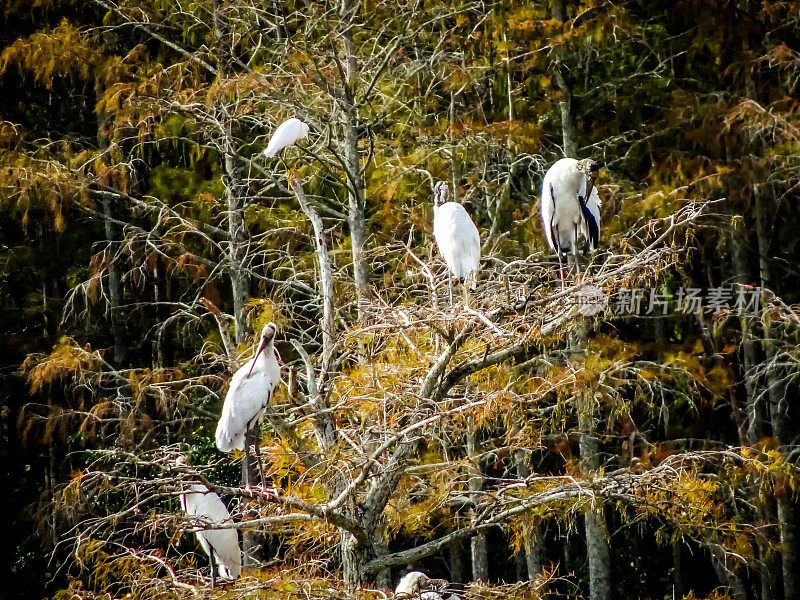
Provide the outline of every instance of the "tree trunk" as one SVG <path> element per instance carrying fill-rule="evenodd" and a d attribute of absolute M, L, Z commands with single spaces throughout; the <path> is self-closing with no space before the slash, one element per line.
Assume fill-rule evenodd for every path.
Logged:
<path fill-rule="evenodd" d="M 682 554 L 681 541 L 680 540 L 672 542 L 673 569 L 673 598 L 682 598 L 684 595 L 683 576 L 682 561 Z"/>
<path fill-rule="evenodd" d="M 235 118 L 224 108 L 218 111 L 221 124 L 223 138 L 220 143 L 223 156 L 223 165 L 227 178 L 226 192 L 227 198 L 228 236 L 228 272 L 231 282 L 233 313 L 235 325 L 235 340 L 238 345 L 246 341 L 249 331 L 246 319 L 245 306 L 249 295 L 250 279 L 246 264 L 248 250 L 249 236 L 244 220 L 244 211 L 246 204 L 246 185 L 242 178 L 243 167 L 238 158 L 238 141 L 235 136 Z M 233 62 L 232 58 L 233 50 L 226 41 L 226 26 L 221 0 L 214 0 L 214 30 L 217 48 L 217 66 L 219 78 L 224 79 L 228 76 L 229 64 Z"/>
<path fill-rule="evenodd" d="M 609 538 L 602 501 L 586 510 L 584 519 L 590 582 L 590 600 L 611 600 L 611 568 Z M 595 397 L 591 389 L 577 393 L 577 404 L 578 422 L 581 435 L 579 445 L 582 470 L 587 474 L 599 471 L 599 443 L 593 432 L 595 428 Z M 581 354 L 576 360 L 575 368 L 580 370 L 585 359 L 582 355 L 586 348 L 588 335 L 588 322 L 582 318 L 570 338 L 570 345 L 573 351 L 581 350 Z"/>
<path fill-rule="evenodd" d="M 365 295 L 369 285 L 369 269 L 364 256 L 366 241 L 365 218 L 365 191 L 362 185 L 358 149 L 359 134 L 356 101 L 356 89 L 357 65 L 355 51 L 350 24 L 358 6 L 358 0 L 342 0 L 340 14 L 345 62 L 345 74 L 344 97 L 340 99 L 343 117 L 344 141 L 342 150 L 347 178 L 348 196 L 348 221 L 350 232 L 353 263 L 353 272 L 358 302 L 358 318 L 361 320 Z"/>
<path fill-rule="evenodd" d="M 747 397 L 746 402 L 746 409 L 747 421 L 746 428 L 747 442 L 751 445 L 757 444 L 763 434 L 763 425 L 766 420 L 766 416 L 763 404 L 758 400 L 757 379 L 755 375 L 755 371 L 758 364 L 758 349 L 753 330 L 752 318 L 742 314 L 740 319 L 743 366 L 743 379 Z M 735 226 L 731 231 L 731 249 L 733 267 L 737 283 L 748 285 L 753 280 L 748 265 L 746 249 L 749 244 L 745 233 Z M 735 216 L 732 212 L 731 217 Z"/>
<path fill-rule="evenodd" d="M 778 495 L 777 499 L 777 510 L 778 524 L 781 546 L 784 599 L 800 598 L 800 584 L 797 571 L 799 567 L 797 554 L 799 541 L 797 533 L 797 521 L 796 506 L 791 497 L 791 491 L 785 482 L 784 487 Z"/>
<path fill-rule="evenodd" d="M 780 538 L 784 599 L 800 598 L 800 561 L 798 555 L 797 512 L 796 506 L 788 489 L 776 490 L 778 530 Z M 770 421 L 773 435 L 780 445 L 790 443 L 791 437 L 786 417 L 788 409 L 786 384 L 783 380 L 783 371 L 777 361 L 777 350 L 768 313 L 764 311 L 762 322 L 763 326 L 765 354 L 767 363 L 766 374 L 766 384 L 768 388 Z M 756 186 L 754 191 L 755 197 L 756 229 L 758 240 L 760 281 L 762 288 L 767 288 L 772 282 L 770 264 L 768 260 L 770 249 L 770 237 L 766 221 L 769 208 L 765 206 L 764 186 Z"/>
<path fill-rule="evenodd" d="M 543 559 L 542 555 L 543 551 L 543 537 L 540 525 L 526 524 L 523 525 L 523 537 L 526 571 L 528 580 L 534 580 L 541 572 Z M 530 474 L 530 469 L 527 462 L 527 452 L 521 449 L 515 450 L 515 459 L 517 475 L 520 479 L 526 479 Z"/>
<path fill-rule="evenodd" d="M 766 407 L 758 388 L 758 379 L 756 372 L 759 362 L 758 345 L 752 317 L 743 313 L 739 318 L 741 334 L 742 358 L 742 375 L 746 396 L 745 409 L 746 419 L 744 424 L 746 444 L 755 446 L 764 435 L 764 427 L 767 421 Z M 738 284 L 749 285 L 753 279 L 748 263 L 747 250 L 750 244 L 746 234 L 742 229 L 744 225 L 740 224 L 731 228 L 730 240 L 733 271 Z M 763 545 L 772 545 L 774 541 L 768 533 L 767 538 L 757 550 L 761 560 L 759 571 L 761 590 L 761 600 L 772 600 L 773 596 L 774 578 L 771 572 L 773 565 Z M 772 516 L 768 506 L 759 498 L 758 490 L 756 486 L 752 491 L 752 501 L 756 509 L 756 517 L 759 522 L 766 524 L 772 522 Z M 735 207 L 731 212 L 731 222 L 739 222 L 735 217 Z M 735 395 L 735 389 L 730 392 Z M 767 532 L 772 528 L 766 528 Z"/>
<path fill-rule="evenodd" d="M 229 268 L 232 289 L 233 311 L 235 326 L 235 339 L 237 344 L 244 343 L 250 331 L 247 324 L 245 308 L 249 294 L 250 280 L 246 265 L 249 240 L 249 236 L 244 219 L 245 200 L 241 166 L 231 153 L 225 157 L 225 169 L 228 176 L 228 222 L 229 244 L 228 250 Z M 233 146 L 233 140 L 229 122 L 225 132 L 229 135 L 228 142 Z"/>
<path fill-rule="evenodd" d="M 104 230 L 107 243 L 107 250 L 109 254 L 108 277 L 109 301 L 109 322 L 114 342 L 113 359 L 114 366 L 119 368 L 125 357 L 126 353 L 125 337 L 121 321 L 120 309 L 122 300 L 121 278 L 117 262 L 117 235 L 112 221 L 113 217 L 113 210 L 111 198 L 103 194 L 101 203 L 104 220 Z M 98 149 L 102 152 L 108 148 L 107 130 L 109 125 L 107 112 L 100 110 L 97 114 L 98 122 L 98 130 L 97 135 Z M 103 90 L 99 82 L 95 88 L 97 104 L 102 100 Z"/>
<path fill-rule="evenodd" d="M 375 584 L 378 589 L 392 589 L 392 571 L 390 567 L 386 567 L 376 573 L 376 579 Z M 389 553 L 388 548 L 383 538 L 384 530 L 377 527 L 373 533 L 373 546 L 375 549 L 378 556 L 384 555 Z"/>
<path fill-rule="evenodd" d="M 340 546 L 343 580 L 348 591 L 352 593 L 365 584 L 365 574 L 363 568 L 367 561 L 367 554 L 365 550 L 352 533 L 342 529 L 340 533 L 341 538 L 340 542 Z"/>
<path fill-rule="evenodd" d="M 455 131 L 455 106 L 456 100 L 454 91 L 450 91 L 449 118 L 449 130 L 451 153 L 451 179 L 453 194 L 453 201 L 458 201 L 459 191 L 458 185 L 460 179 L 460 175 L 457 152 L 457 147 Z"/>
<path fill-rule="evenodd" d="M 479 497 L 478 493 L 483 487 L 483 477 L 479 459 L 479 451 L 477 439 L 477 434 L 473 420 L 469 418 L 467 425 L 467 452 L 470 463 L 470 474 L 468 482 L 468 488 L 471 493 L 470 496 L 474 504 L 478 505 Z M 472 581 L 488 581 L 488 554 L 485 532 L 480 532 L 471 538 Z"/>
<path fill-rule="evenodd" d="M 465 583 L 464 568 L 464 557 L 463 544 L 461 540 L 457 541 L 451 542 L 449 546 L 449 555 L 450 583 Z"/>
<path fill-rule="evenodd" d="M 608 533 L 603 506 L 601 502 L 598 506 L 587 509 L 585 516 L 585 530 L 589 568 L 590 584 L 590 600 L 611 600 L 610 549 L 608 539 Z M 589 392 L 585 392 L 579 402 L 579 424 L 581 435 L 579 444 L 582 467 L 587 472 L 595 472 L 599 470 L 599 448 L 598 441 L 591 433 L 594 427 L 594 396 Z"/>
<path fill-rule="evenodd" d="M 562 61 L 563 57 L 563 50 L 559 47 L 555 52 L 554 69 L 555 81 L 560 93 L 559 106 L 561 116 L 563 151 L 565 157 L 577 157 L 578 148 L 577 139 L 577 130 L 573 114 L 571 90 L 569 86 Z M 551 10 L 552 19 L 564 22 L 565 18 L 564 0 L 553 0 Z"/>

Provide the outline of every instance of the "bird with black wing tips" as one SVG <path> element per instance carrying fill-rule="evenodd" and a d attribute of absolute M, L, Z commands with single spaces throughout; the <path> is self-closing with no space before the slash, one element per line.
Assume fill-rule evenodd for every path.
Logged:
<path fill-rule="evenodd" d="M 243 467 L 243 482 L 247 490 L 252 491 L 250 477 L 250 447 L 254 445 L 261 481 L 262 493 L 276 495 L 276 490 L 266 490 L 260 452 L 258 431 L 271 397 L 280 382 L 280 366 L 274 344 L 277 328 L 271 321 L 262 330 L 258 347 L 255 356 L 234 373 L 224 402 L 221 415 L 217 425 L 215 437 L 217 448 L 224 453 L 239 450 L 244 450 Z"/>
<path fill-rule="evenodd" d="M 600 227 L 600 216 L 599 209 L 601 202 L 593 185 L 599 171 L 599 165 L 592 159 L 577 160 L 572 158 L 564 158 L 553 164 L 544 176 L 542 184 L 541 211 L 543 225 L 549 246 L 557 253 L 562 289 L 565 287 L 562 259 L 568 252 L 574 254 L 579 278 L 580 276 L 580 250 L 578 244 L 579 234 L 583 234 L 586 240 L 587 249 L 596 249 L 599 243 Z"/>

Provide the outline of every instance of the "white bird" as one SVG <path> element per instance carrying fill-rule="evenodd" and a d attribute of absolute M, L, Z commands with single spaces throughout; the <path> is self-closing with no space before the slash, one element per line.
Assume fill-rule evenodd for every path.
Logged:
<path fill-rule="evenodd" d="M 304 122 L 297 118 L 290 118 L 279 125 L 271 137 L 267 147 L 263 154 L 267 157 L 273 157 L 286 148 L 294 144 L 301 139 L 307 138 L 309 131 L 309 126 Z"/>
<path fill-rule="evenodd" d="M 588 248 L 596 249 L 599 242 L 599 198 L 596 193 L 592 199 L 593 185 L 600 167 L 591 159 L 578 160 L 570 158 L 564 158 L 556 162 L 546 173 L 542 183 L 541 210 L 543 224 L 548 243 L 558 256 L 562 285 L 564 286 L 562 256 L 571 251 L 575 257 L 579 277 L 580 275 L 578 239 L 579 233 L 584 233 Z"/>
<path fill-rule="evenodd" d="M 240 577 L 242 566 L 238 535 L 236 529 L 204 529 L 199 525 L 193 528 L 198 541 L 205 552 L 209 557 L 211 572 L 212 587 L 215 587 L 217 570 L 222 578 L 233 579 Z M 233 519 L 219 496 L 202 484 L 190 484 L 180 495 L 181 506 L 186 515 L 218 524 L 232 523 Z M 178 465 L 185 465 L 185 459 L 182 457 L 178 459 Z"/>
<path fill-rule="evenodd" d="M 221 451 L 244 450 L 243 469 L 244 485 L 250 490 L 250 447 L 254 442 L 258 467 L 261 475 L 262 491 L 267 492 L 264 485 L 258 435 L 259 426 L 271 397 L 280 380 L 280 368 L 274 346 L 274 340 L 277 330 L 276 325 L 271 322 L 263 327 L 257 351 L 254 357 L 234 373 L 225 399 L 215 435 L 217 448 Z"/>
<path fill-rule="evenodd" d="M 423 572 L 417 571 L 411 571 L 402 577 L 395 590 L 395 597 L 400 598 L 418 598 L 421 600 L 460 600 L 458 596 L 454 594 L 443 596 L 435 590 L 440 590 L 447 585 L 447 581 L 428 578 Z"/>
<path fill-rule="evenodd" d="M 448 280 L 450 296 L 450 302 L 452 306 L 452 278 L 463 282 L 465 286 L 465 302 L 467 295 L 467 288 L 475 289 L 480 259 L 480 236 L 477 228 L 464 207 L 459 202 L 450 202 L 450 190 L 446 182 L 440 181 L 434 186 L 434 207 L 433 232 L 438 248 L 448 267 Z"/>

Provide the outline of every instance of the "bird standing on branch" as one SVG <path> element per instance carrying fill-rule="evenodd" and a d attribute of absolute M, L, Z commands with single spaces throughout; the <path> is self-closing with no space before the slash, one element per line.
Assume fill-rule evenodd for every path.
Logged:
<path fill-rule="evenodd" d="M 450 190 L 446 182 L 440 181 L 434 186 L 434 207 L 433 232 L 438 248 L 448 267 L 448 282 L 451 307 L 453 303 L 453 278 L 464 283 L 465 303 L 468 297 L 468 289 L 475 290 L 480 258 L 480 236 L 477 228 L 464 207 L 457 202 L 450 202 Z"/>
<path fill-rule="evenodd" d="M 250 448 L 254 443 L 257 462 L 260 475 L 262 491 L 266 494 L 276 494 L 275 490 L 270 491 L 266 489 L 259 445 L 259 426 L 271 398 L 280 380 L 280 367 L 274 343 L 277 326 L 271 322 L 264 326 L 255 356 L 233 374 L 215 434 L 217 448 L 224 453 L 239 449 L 244 451 L 242 475 L 244 486 L 251 492 L 250 467 Z"/>
<path fill-rule="evenodd" d="M 578 241 L 579 232 L 586 238 L 587 249 L 596 249 L 599 242 L 600 227 L 599 212 L 600 200 L 594 188 L 594 182 L 600 169 L 596 162 L 590 159 L 577 160 L 570 158 L 564 158 L 556 162 L 546 173 L 542 185 L 541 210 L 543 225 L 549 246 L 557 253 L 563 290 L 565 286 L 563 271 L 562 256 L 570 252 L 574 255 L 579 279 L 580 267 Z"/>
<path fill-rule="evenodd" d="M 271 137 L 267 147 L 263 153 L 265 157 L 270 158 L 275 156 L 281 154 L 280 159 L 287 171 L 289 170 L 284 161 L 282 156 L 282 152 L 289 146 L 293 145 L 301 139 L 307 138 L 309 133 L 309 125 L 297 118 L 290 118 L 279 125 Z"/>
<path fill-rule="evenodd" d="M 242 568 L 241 554 L 237 532 L 235 528 L 219 529 L 204 529 L 200 526 L 194 526 L 193 530 L 202 548 L 209 557 L 211 573 L 211 586 L 215 587 L 217 574 L 224 578 L 231 579 L 236 579 L 240 576 Z M 189 484 L 182 492 L 180 498 L 181 506 L 186 515 L 207 521 L 213 524 L 220 525 L 233 522 L 230 514 L 220 497 L 202 484 Z M 177 462 L 180 467 L 186 464 L 185 458 L 180 457 Z"/>

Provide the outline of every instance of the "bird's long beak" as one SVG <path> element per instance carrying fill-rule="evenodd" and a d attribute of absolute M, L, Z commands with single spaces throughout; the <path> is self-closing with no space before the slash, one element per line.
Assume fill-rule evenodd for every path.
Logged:
<path fill-rule="evenodd" d="M 262 337 L 260 341 L 259 346 L 251 364 L 251 367 L 249 371 L 247 376 L 250 376 L 254 367 L 259 356 L 266 346 L 266 340 Z"/>
<path fill-rule="evenodd" d="M 584 197 L 584 203 L 589 201 L 588 200 L 590 195 L 593 187 L 596 176 L 589 176 L 588 178 L 585 196 Z"/>

